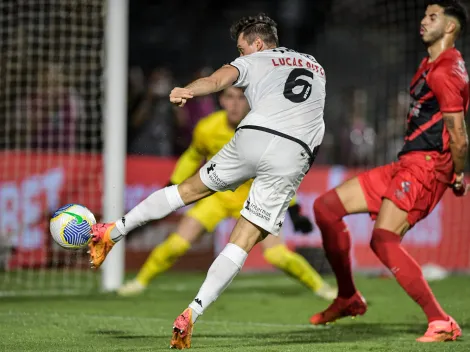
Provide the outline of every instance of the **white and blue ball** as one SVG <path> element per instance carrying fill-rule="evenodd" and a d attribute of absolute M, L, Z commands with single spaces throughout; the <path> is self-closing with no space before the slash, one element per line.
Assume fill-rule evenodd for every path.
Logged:
<path fill-rule="evenodd" d="M 86 246 L 90 241 L 92 237 L 91 232 L 91 226 L 97 223 L 92 212 L 84 206 L 77 204 L 68 204 L 58 209 L 53 215 L 50 221 L 50 231 L 56 243 L 57 243 L 62 247 L 69 249 L 78 249 Z"/>

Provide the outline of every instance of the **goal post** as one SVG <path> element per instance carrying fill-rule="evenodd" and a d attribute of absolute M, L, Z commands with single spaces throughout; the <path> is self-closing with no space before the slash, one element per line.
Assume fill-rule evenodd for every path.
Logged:
<path fill-rule="evenodd" d="M 124 213 L 125 169 L 126 145 L 127 92 L 128 4 L 128 0 L 108 0 L 105 39 L 106 45 L 105 58 L 105 83 L 104 146 L 103 156 L 104 166 L 103 221 L 108 222 L 117 221 Z M 113 248 L 102 267 L 102 290 L 107 291 L 115 290 L 122 284 L 124 276 L 125 252 L 125 237 Z"/>
<path fill-rule="evenodd" d="M 113 221 L 123 214 L 126 137 L 127 44 L 128 0 L 5 0 L 0 2 L 0 259 L 0 296 L 48 294 L 83 293 L 99 289 L 112 290 L 122 282 L 124 265 L 124 242 L 116 246 L 102 271 L 91 271 L 86 249 L 75 251 L 63 249 L 53 241 L 49 231 L 49 220 L 54 211 L 68 203 L 82 204 L 95 213 L 98 220 Z"/>

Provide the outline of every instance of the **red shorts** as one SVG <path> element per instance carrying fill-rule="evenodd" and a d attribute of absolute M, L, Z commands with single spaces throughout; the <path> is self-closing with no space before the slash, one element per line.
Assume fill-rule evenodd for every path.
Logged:
<path fill-rule="evenodd" d="M 373 220 L 375 220 L 379 211 L 383 198 L 389 199 L 399 208 L 408 212 L 408 222 L 412 227 L 419 221 L 427 216 L 434 208 L 440 200 L 448 186 L 447 184 L 437 180 L 435 169 L 434 160 L 424 153 L 421 152 L 417 153 L 412 153 L 402 156 L 399 161 L 369 170 L 359 175 L 358 178 L 366 198 L 368 209 Z"/>

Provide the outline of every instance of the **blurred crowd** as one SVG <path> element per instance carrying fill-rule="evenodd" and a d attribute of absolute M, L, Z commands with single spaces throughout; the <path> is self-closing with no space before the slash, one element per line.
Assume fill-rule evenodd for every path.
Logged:
<path fill-rule="evenodd" d="M 127 149 L 129 154 L 134 154 L 164 156 L 174 156 L 179 155 L 190 145 L 192 132 L 197 122 L 202 118 L 219 109 L 216 99 L 212 96 L 201 97 L 190 100 L 183 108 L 178 108 L 169 102 L 169 94 L 171 90 L 177 83 L 170 70 L 163 68 L 157 68 L 151 71 L 149 75 L 145 76 L 143 70 L 138 67 L 130 67 L 128 81 L 128 128 Z M 213 71 L 208 68 L 203 68 L 194 75 L 193 79 L 208 75 Z"/>

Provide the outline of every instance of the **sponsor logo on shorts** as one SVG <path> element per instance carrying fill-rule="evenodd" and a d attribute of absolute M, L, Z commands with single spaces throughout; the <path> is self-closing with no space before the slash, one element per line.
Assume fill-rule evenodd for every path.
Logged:
<path fill-rule="evenodd" d="M 249 197 L 246 202 L 246 204 L 245 209 L 249 211 L 250 209 L 250 202 L 251 204 Z"/>
<path fill-rule="evenodd" d="M 397 189 L 395 192 L 395 196 L 398 200 L 402 200 L 407 195 L 405 194 L 410 192 L 410 190 L 411 182 L 405 181 L 404 180 L 401 184 L 401 189 Z"/>
<path fill-rule="evenodd" d="M 211 163 L 206 169 L 207 170 L 208 178 L 216 185 L 221 188 L 228 188 L 228 184 L 220 179 L 218 176 L 216 170 L 215 172 L 216 165 L 215 163 Z"/>
<path fill-rule="evenodd" d="M 245 209 L 250 213 L 256 216 L 269 222 L 271 218 L 271 213 L 259 207 L 255 204 L 252 204 L 252 203 L 248 197 L 246 204 Z"/>
<path fill-rule="evenodd" d="M 216 185 L 221 188 L 228 188 L 229 186 L 227 183 L 221 180 L 215 171 L 213 171 L 213 172 L 209 174 L 208 178 Z"/>
<path fill-rule="evenodd" d="M 208 168 L 207 166 L 207 173 L 210 174 L 210 172 L 213 172 L 216 166 L 216 164 L 212 163 L 211 164 Z"/>
<path fill-rule="evenodd" d="M 282 220 L 281 222 L 280 220 L 279 223 L 275 224 L 280 228 L 281 228 L 283 224 Z"/>

